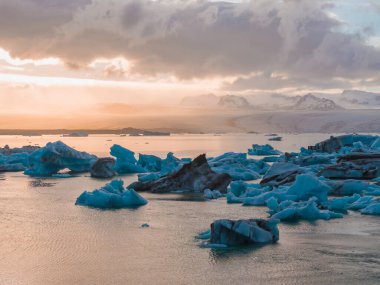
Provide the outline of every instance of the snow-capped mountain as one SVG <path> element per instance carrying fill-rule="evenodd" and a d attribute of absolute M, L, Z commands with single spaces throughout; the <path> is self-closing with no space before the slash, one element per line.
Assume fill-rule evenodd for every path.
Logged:
<path fill-rule="evenodd" d="M 253 97 L 247 97 L 232 95 L 217 96 L 212 94 L 203 95 L 183 98 L 180 104 L 184 106 L 187 106 L 203 108 L 217 108 L 240 109 L 254 108 L 258 110 L 306 110 L 319 111 L 342 110 L 343 108 L 330 99 L 318 97 L 310 93 L 303 96 L 289 96 L 281 94 L 273 94 L 263 95 L 258 98 L 257 96 Z"/>
<path fill-rule="evenodd" d="M 219 101 L 218 104 L 219 107 L 228 108 L 246 108 L 250 107 L 250 105 L 246 98 L 240 96 L 232 95 L 224 95 L 226 96 L 221 96 Z"/>
<path fill-rule="evenodd" d="M 322 98 L 317 97 L 310 93 L 299 98 L 295 105 L 291 108 L 293 109 L 300 110 L 308 110 L 323 111 L 338 110 L 342 110 L 343 108 L 335 103 L 334 101 L 330 99 Z"/>
<path fill-rule="evenodd" d="M 203 94 L 203 95 L 187 97 L 185 97 L 181 100 L 180 105 L 192 107 L 216 107 L 220 99 L 219 97 L 213 94 Z"/>
<path fill-rule="evenodd" d="M 251 106 L 245 97 L 233 95 L 217 96 L 213 94 L 205 94 L 207 95 L 202 95 L 189 97 L 185 97 L 181 100 L 180 105 L 192 107 L 209 108 L 207 107 L 228 108 L 247 108 Z"/>
<path fill-rule="evenodd" d="M 357 90 L 344 90 L 340 96 L 338 97 L 339 99 L 339 103 L 350 108 L 373 109 L 375 109 L 380 108 L 380 95 L 379 93 L 375 93 Z"/>

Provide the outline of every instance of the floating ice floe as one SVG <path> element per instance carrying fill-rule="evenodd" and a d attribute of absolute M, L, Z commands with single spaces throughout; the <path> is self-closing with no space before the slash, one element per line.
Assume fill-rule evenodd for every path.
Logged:
<path fill-rule="evenodd" d="M 86 206 L 91 207 L 103 209 L 135 208 L 141 206 L 146 205 L 148 201 L 132 189 L 124 189 L 122 180 L 114 180 L 99 189 L 89 192 L 85 191 L 78 197 L 76 201 L 76 205 Z"/>
<path fill-rule="evenodd" d="M 312 154 L 304 155 L 300 154 L 296 156 L 293 156 L 285 154 L 285 160 L 286 162 L 290 162 L 296 164 L 300 166 L 324 165 L 328 164 L 332 164 L 332 160 L 336 157 L 332 155 L 320 154 L 316 153 L 318 154 Z"/>
<path fill-rule="evenodd" d="M 272 137 L 267 140 L 271 141 L 281 141 L 282 139 L 282 137 L 278 136 L 274 136 L 276 137 Z"/>
<path fill-rule="evenodd" d="M 267 156 L 263 158 L 262 161 L 267 162 L 276 162 L 280 160 L 282 158 L 278 156 Z"/>
<path fill-rule="evenodd" d="M 342 218 L 344 215 L 328 210 L 322 210 L 317 207 L 316 199 L 312 198 L 307 201 L 296 202 L 292 201 L 284 201 L 279 204 L 275 198 L 272 198 L 268 200 L 267 204 L 270 210 L 268 211 L 273 219 L 292 221 L 301 219 L 306 220 L 316 220 L 320 219 L 327 220 L 335 218 Z"/>
<path fill-rule="evenodd" d="M 361 198 L 362 197 L 358 194 L 353 194 L 355 195 L 342 197 L 338 198 L 335 198 L 328 200 L 327 205 L 328 209 L 335 212 L 346 213 L 350 206 Z"/>
<path fill-rule="evenodd" d="M 361 194 L 369 188 L 369 184 L 363 181 L 357 180 L 349 179 L 347 180 L 325 180 L 326 184 L 330 186 L 331 190 L 330 190 L 329 194 L 335 196 L 344 196 L 356 194 Z"/>
<path fill-rule="evenodd" d="M 116 157 L 116 163 L 114 169 L 117 173 L 121 174 L 126 173 L 145 173 L 139 177 L 145 181 L 154 177 L 151 173 L 155 173 L 155 175 L 160 177 L 176 171 L 183 166 L 184 163 L 190 162 L 190 159 L 185 158 L 181 159 L 176 158 L 172 152 L 168 153 L 166 158 L 162 159 L 156 156 L 147 154 L 139 154 L 139 159 L 137 160 L 134 152 L 116 144 L 111 147 L 111 155 Z"/>
<path fill-rule="evenodd" d="M 261 174 L 265 173 L 269 166 L 268 164 L 261 160 L 247 159 L 247 153 L 237 153 L 229 152 L 214 158 L 209 158 L 208 162 L 212 169 L 214 171 L 218 173 L 226 173 L 230 175 L 233 180 L 252 180 L 259 179 Z"/>
<path fill-rule="evenodd" d="M 0 146 L 0 154 L 7 156 L 10 155 L 14 154 L 25 153 L 29 154 L 35 151 L 41 147 L 37 146 L 34 146 L 30 145 L 19 147 L 12 148 L 7 145 L 5 145 L 2 149 Z"/>
<path fill-rule="evenodd" d="M 252 147 L 252 149 L 248 149 L 248 154 L 251 155 L 263 156 L 274 155 L 278 155 L 283 154 L 278 150 L 274 149 L 271 145 L 267 144 L 263 145 L 253 144 Z"/>
<path fill-rule="evenodd" d="M 323 202 L 327 201 L 328 194 L 331 189 L 327 184 L 317 178 L 316 176 L 308 174 L 301 174 L 296 177 L 296 180 L 293 185 L 290 186 L 286 192 L 287 195 L 293 195 L 297 197 L 297 201 L 304 201 L 309 199 L 313 197 L 317 198 L 318 202 Z"/>
<path fill-rule="evenodd" d="M 197 239 L 206 240 L 210 239 L 211 235 L 211 231 L 209 228 L 208 230 L 201 232 L 196 236 Z"/>
<path fill-rule="evenodd" d="M 372 143 L 371 148 L 371 149 L 375 150 L 380 149 L 380 137 L 376 137 L 378 138 Z"/>
<path fill-rule="evenodd" d="M 380 200 L 377 200 L 373 202 L 360 211 L 362 214 L 367 215 L 380 215 Z"/>
<path fill-rule="evenodd" d="M 138 174 L 138 181 L 140 182 L 144 182 L 153 181 L 158 179 L 162 176 L 158 173 L 140 173 L 142 174 Z"/>
<path fill-rule="evenodd" d="M 52 143 L 47 143 L 46 146 L 35 151 L 29 155 L 29 167 L 24 173 L 31 176 L 48 176 L 55 174 L 64 169 L 68 169 L 73 172 L 89 172 L 97 159 L 97 157 L 86 152 L 80 152 L 68 146 L 60 141 Z"/>
<path fill-rule="evenodd" d="M 205 190 L 204 190 L 203 194 L 206 199 L 217 199 L 223 197 L 223 194 L 219 193 L 221 192 L 217 190 L 213 190 L 207 189 Z"/>
<path fill-rule="evenodd" d="M 0 172 L 8 172 L 19 171 L 23 171 L 28 167 L 29 163 L 28 159 L 29 155 L 28 153 L 11 153 L 13 154 L 6 155 L 0 154 Z"/>

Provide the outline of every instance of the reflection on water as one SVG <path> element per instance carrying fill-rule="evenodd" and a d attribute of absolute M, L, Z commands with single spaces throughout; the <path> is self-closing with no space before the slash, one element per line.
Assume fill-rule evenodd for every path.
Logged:
<path fill-rule="evenodd" d="M 169 194 L 161 195 L 158 197 L 151 198 L 154 200 L 169 201 L 178 201 L 197 202 L 206 202 L 210 200 L 204 198 L 203 194 L 197 193 L 179 193 L 177 194 Z"/>
<path fill-rule="evenodd" d="M 75 200 L 85 190 L 91 191 L 104 185 L 108 180 L 92 179 L 87 173 L 70 178 L 47 178 L 39 179 L 27 177 L 20 173 L 6 173 L 0 176 L 0 284 L 60 285 L 65 284 L 295 284 L 328 284 L 337 283 L 374 284 L 380 279 L 380 218 L 351 213 L 346 218 L 329 221 L 318 221 L 316 225 L 305 222 L 279 224 L 280 238 L 279 243 L 261 247 L 253 246 L 230 249 L 208 249 L 199 247 L 199 242 L 193 238 L 200 232 L 208 228 L 215 219 L 225 219 L 265 218 L 267 207 L 245 207 L 235 204 L 228 205 L 225 199 L 206 201 L 200 195 L 176 194 L 161 195 L 148 193 L 141 194 L 150 201 L 146 206 L 130 210 L 105 211 L 75 206 Z M 264 143 L 268 140 L 262 135 L 233 135 L 214 136 L 210 135 L 161 137 L 111 137 L 104 136 L 81 138 L 35 137 L 26 139 L 43 146 L 46 141 L 65 139 L 68 144 L 99 155 L 107 155 L 110 145 L 107 139 L 131 148 L 135 151 L 163 156 L 170 150 L 174 150 L 178 156 L 194 156 L 205 151 L 211 156 L 227 151 L 245 151 L 253 143 Z M 327 136 L 310 134 L 303 136 L 282 135 L 284 140 L 275 145 L 282 150 L 296 150 L 299 146 L 313 143 Z M 0 145 L 7 143 L 13 146 L 26 144 L 23 138 L 0 137 Z M 137 179 L 137 175 L 126 175 L 121 177 L 127 186 Z M 150 228 L 142 229 L 141 224 L 149 224 Z"/>
<path fill-rule="evenodd" d="M 41 188 L 46 187 L 52 187 L 57 183 L 47 182 L 47 180 L 38 179 L 36 180 L 30 181 L 29 183 L 30 187 L 37 187 Z"/>

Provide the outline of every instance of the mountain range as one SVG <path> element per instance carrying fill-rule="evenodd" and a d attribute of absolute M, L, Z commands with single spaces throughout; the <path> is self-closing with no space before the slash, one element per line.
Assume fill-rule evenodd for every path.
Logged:
<path fill-rule="evenodd" d="M 268 110 L 291 110 L 328 111 L 348 109 L 376 109 L 380 108 L 380 94 L 356 90 L 345 90 L 340 94 L 326 94 L 310 93 L 300 96 L 291 96 L 280 94 L 253 95 L 249 96 L 229 95 L 217 96 L 213 94 L 207 94 L 189 97 L 184 97 L 179 104 L 186 107 L 207 108 L 247 109 Z"/>

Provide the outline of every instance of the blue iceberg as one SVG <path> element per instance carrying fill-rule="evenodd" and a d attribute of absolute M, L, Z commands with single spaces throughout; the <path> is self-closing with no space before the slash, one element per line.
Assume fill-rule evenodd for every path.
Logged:
<path fill-rule="evenodd" d="M 275 198 L 271 198 L 267 204 L 270 210 L 271 218 L 281 220 L 290 220 L 292 221 L 302 219 L 311 221 L 320 219 L 327 220 L 335 218 L 342 218 L 344 215 L 328 210 L 322 210 L 317 207 L 316 198 L 312 198 L 307 201 L 296 202 L 290 201 L 284 201 L 278 204 Z"/>
<path fill-rule="evenodd" d="M 373 202 L 360 211 L 362 214 L 367 215 L 380 215 L 380 200 L 377 200 Z"/>
<path fill-rule="evenodd" d="M 220 191 L 216 190 L 205 189 L 203 194 L 206 199 L 217 199 L 223 197 L 223 195 Z"/>
<path fill-rule="evenodd" d="M 252 180 L 259 179 L 261 174 L 265 173 L 269 167 L 267 163 L 261 160 L 248 159 L 246 153 L 239 153 L 229 152 L 221 155 L 217 157 L 208 159 L 208 162 L 212 169 L 213 170 L 218 173 L 226 173 L 230 175 L 233 180 Z"/>
<path fill-rule="evenodd" d="M 119 145 L 116 144 L 111 147 L 110 152 L 112 156 L 116 157 L 116 162 L 114 168 L 115 171 L 120 174 L 133 173 L 142 173 L 146 172 L 146 169 L 145 169 L 141 166 L 137 164 L 137 161 L 135 157 L 135 153 Z"/>
<path fill-rule="evenodd" d="M 328 194 L 331 189 L 327 184 L 317 178 L 316 176 L 308 174 L 302 174 L 297 176 L 294 184 L 290 186 L 286 194 L 289 195 L 293 195 L 297 196 L 297 200 L 305 201 L 312 197 L 316 197 L 319 202 L 323 202 L 327 201 Z"/>
<path fill-rule="evenodd" d="M 12 153 L 8 155 L 6 155 L 0 154 L 0 172 L 20 171 L 24 171 L 29 165 L 29 154 L 27 153 Z"/>
<path fill-rule="evenodd" d="M 149 202 L 148 201 L 132 189 L 125 189 L 123 186 L 123 180 L 114 180 L 97 190 L 90 192 L 85 191 L 78 197 L 76 201 L 76 205 L 80 205 L 102 209 L 111 209 L 130 208 L 134 208 L 145 205 Z"/>
<path fill-rule="evenodd" d="M 86 152 L 80 152 L 68 146 L 60 141 L 52 143 L 47 143 L 46 146 L 35 151 L 29 155 L 29 167 L 24 173 L 31 176 L 50 176 L 57 173 L 61 170 L 68 169 L 73 172 L 90 172 L 92 165 L 97 161 L 97 157 Z"/>
<path fill-rule="evenodd" d="M 282 152 L 273 148 L 272 146 L 268 144 L 262 145 L 257 144 L 253 144 L 252 147 L 252 149 L 248 149 L 248 154 L 251 155 L 263 156 L 278 155 L 282 154 Z"/>

